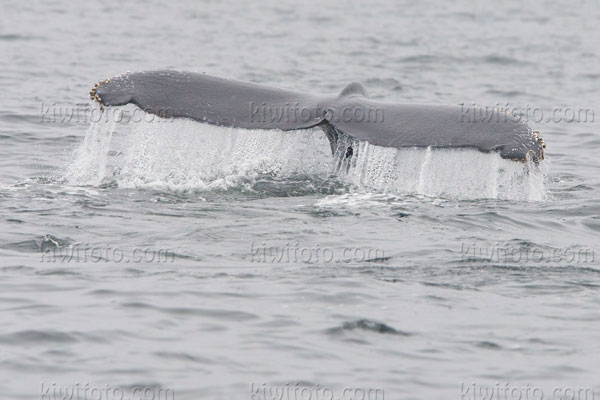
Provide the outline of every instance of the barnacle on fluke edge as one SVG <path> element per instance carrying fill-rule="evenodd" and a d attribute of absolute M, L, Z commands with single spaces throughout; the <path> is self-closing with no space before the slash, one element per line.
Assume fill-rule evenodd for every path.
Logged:
<path fill-rule="evenodd" d="M 539 148 L 539 156 L 537 161 L 545 159 L 544 158 L 544 150 L 546 147 L 546 145 L 544 141 L 540 135 L 540 132 L 537 130 L 533 130 L 532 132 L 535 142 L 538 144 Z"/>
<path fill-rule="evenodd" d="M 89 93 L 92 100 L 94 100 L 94 99 L 101 103 L 101 98 L 96 94 L 97 88 L 103 84 L 105 84 L 110 82 L 110 79 L 106 79 L 103 81 L 101 81 L 95 84 Z"/>

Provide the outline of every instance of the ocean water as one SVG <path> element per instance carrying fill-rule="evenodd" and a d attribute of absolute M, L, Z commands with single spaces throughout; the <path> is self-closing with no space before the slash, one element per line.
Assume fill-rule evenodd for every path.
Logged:
<path fill-rule="evenodd" d="M 223 399 L 459 399 L 600 398 L 600 246 L 599 113 L 600 61 L 598 46 L 600 12 L 593 1 L 423 2 L 371 1 L 296 2 L 288 0 L 259 4 L 239 1 L 173 2 L 20 2 L 4 1 L 0 27 L 0 336 L 0 399 L 119 399 Z M 95 82 L 124 72 L 160 68 L 189 70 L 309 92 L 338 93 L 348 82 L 361 81 L 373 98 L 387 101 L 477 105 L 530 111 L 529 122 L 547 142 L 546 159 L 539 165 L 519 164 L 470 150 L 384 149 L 361 142 L 350 166 L 333 155 L 321 130 L 287 132 L 230 130 L 189 121 L 148 119 L 135 123 L 102 118 L 87 94 Z M 131 106 L 109 111 L 129 117 L 137 111 Z"/>

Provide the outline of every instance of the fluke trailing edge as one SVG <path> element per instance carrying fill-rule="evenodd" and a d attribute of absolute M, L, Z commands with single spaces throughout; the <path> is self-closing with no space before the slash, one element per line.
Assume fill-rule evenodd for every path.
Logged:
<path fill-rule="evenodd" d="M 539 161 L 543 159 L 545 145 L 538 132 L 510 114 L 497 110 L 491 114 L 480 109 L 471 110 L 467 113 L 458 106 L 392 103 L 371 100 L 360 83 L 351 83 L 338 94 L 332 95 L 307 94 L 250 83 L 220 78 L 198 73 L 171 71 L 149 71 L 124 74 L 98 83 L 90 92 L 91 97 L 105 106 L 118 106 L 132 103 L 149 113 L 164 117 L 190 118 L 200 122 L 216 125 L 250 129 L 267 129 L 294 130 L 322 126 L 334 150 L 340 137 L 345 136 L 385 147 L 401 148 L 420 147 L 445 148 L 471 148 L 486 152 L 497 152 L 504 158 L 520 161 Z"/>

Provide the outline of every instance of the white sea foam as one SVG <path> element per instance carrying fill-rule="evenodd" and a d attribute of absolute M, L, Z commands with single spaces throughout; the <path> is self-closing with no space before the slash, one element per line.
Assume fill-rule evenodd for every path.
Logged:
<path fill-rule="evenodd" d="M 97 185 L 114 183 L 121 187 L 153 187 L 177 190 L 205 190 L 231 188 L 243 182 L 248 183 L 261 174 L 283 178 L 299 174 L 325 179 L 335 172 L 360 190 L 389 193 L 416 193 L 434 197 L 446 197 L 467 199 L 490 198 L 529 200 L 542 200 L 544 196 L 544 167 L 502 159 L 497 153 L 484 153 L 467 149 L 384 148 L 363 142 L 352 142 L 354 155 L 348 160 L 344 156 L 345 146 L 335 156 L 331 155 L 329 142 L 320 128 L 285 132 L 277 130 L 247 130 L 215 126 L 184 119 L 165 120 L 157 117 L 129 123 L 117 123 L 104 120 L 92 123 L 81 145 L 75 152 L 66 174 L 72 185 Z M 127 115 L 132 109 L 128 106 L 120 109 Z"/>

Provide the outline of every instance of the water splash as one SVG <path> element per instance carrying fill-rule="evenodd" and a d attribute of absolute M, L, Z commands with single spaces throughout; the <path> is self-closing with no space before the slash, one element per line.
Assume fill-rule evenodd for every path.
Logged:
<path fill-rule="evenodd" d="M 247 130 L 209 125 L 186 119 L 163 119 L 145 114 L 143 118 L 134 122 L 126 122 L 136 107 L 120 107 L 117 114 L 121 122 L 116 123 L 113 117 L 92 123 L 81 145 L 76 151 L 65 175 L 71 184 L 95 186 L 109 184 L 127 188 L 156 188 L 172 190 L 206 190 L 250 187 L 261 177 L 292 178 L 302 174 L 316 180 L 328 179 L 334 173 L 359 190 L 397 194 L 414 193 L 428 196 L 466 199 L 489 198 L 528 200 L 544 200 L 544 171 L 542 166 L 505 160 L 495 153 L 488 154 L 469 149 L 385 148 L 346 138 L 341 138 L 335 154 L 331 155 L 329 142 L 320 128 L 285 132 L 278 130 Z M 352 147 L 352 156 L 348 156 L 348 147 Z"/>
<path fill-rule="evenodd" d="M 186 119 L 163 119 L 146 114 L 144 118 L 131 122 L 114 123 L 105 121 L 93 122 L 80 148 L 76 151 L 67 171 L 67 177 L 70 183 L 76 185 L 89 185 L 112 184 L 126 188 L 155 188 L 171 190 L 201 190 L 224 189 L 250 184 L 261 176 L 276 176 L 281 177 L 303 175 L 326 178 L 331 173 L 333 161 L 328 140 L 320 129 L 315 129 L 283 132 L 279 130 L 246 130 L 209 125 Z M 123 107 L 124 121 L 132 116 L 130 107 Z"/>
<path fill-rule="evenodd" d="M 105 175 L 108 164 L 109 152 L 112 138 L 117 124 L 115 119 L 111 119 L 99 118 L 98 120 L 91 123 L 82 144 L 74 153 L 67 171 L 66 177 L 71 183 L 97 186 L 101 184 Z"/>
<path fill-rule="evenodd" d="M 354 160 L 348 162 L 346 168 L 340 168 L 340 172 L 354 185 L 365 190 L 372 190 L 390 193 L 412 193 L 435 197 L 470 199 L 490 198 L 537 201 L 545 199 L 544 179 L 545 175 L 545 164 L 524 163 L 503 159 L 496 153 L 484 153 L 471 149 L 442 149 L 420 148 L 395 149 L 371 145 L 365 142 L 353 141 Z"/>

